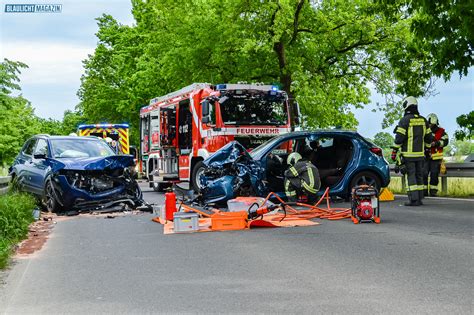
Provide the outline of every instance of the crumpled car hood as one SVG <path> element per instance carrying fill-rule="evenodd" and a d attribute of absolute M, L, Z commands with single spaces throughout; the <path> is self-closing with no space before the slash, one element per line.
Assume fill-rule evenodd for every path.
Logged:
<path fill-rule="evenodd" d="M 232 141 L 227 144 L 217 151 L 203 162 L 206 166 L 211 167 L 220 167 L 225 164 L 234 162 L 243 155 L 250 159 L 252 159 L 245 148 L 237 141 Z"/>
<path fill-rule="evenodd" d="M 265 195 L 266 188 L 263 182 L 264 176 L 264 170 L 257 161 L 253 160 L 245 148 L 238 141 L 232 141 L 217 151 L 203 162 L 206 167 L 206 169 L 199 179 L 202 185 L 201 193 L 205 204 L 212 203 L 222 204 L 231 199 L 237 196 L 254 195 L 261 196 Z"/>
<path fill-rule="evenodd" d="M 53 172 L 61 169 L 70 170 L 110 170 L 124 168 L 135 165 L 134 159 L 132 155 L 114 155 L 112 156 L 103 157 L 81 158 L 66 158 L 54 160 Z"/>

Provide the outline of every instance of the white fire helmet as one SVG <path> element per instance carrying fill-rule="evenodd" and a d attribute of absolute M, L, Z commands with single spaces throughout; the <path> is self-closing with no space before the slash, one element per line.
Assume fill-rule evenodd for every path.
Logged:
<path fill-rule="evenodd" d="M 432 113 L 428 115 L 427 118 L 429 124 L 438 125 L 439 125 L 439 121 L 437 115 L 433 113 Z"/>
<path fill-rule="evenodd" d="M 287 164 L 292 166 L 296 164 L 298 161 L 302 159 L 302 157 L 299 153 L 295 152 L 294 152 L 289 155 L 288 156 L 287 160 Z"/>
<path fill-rule="evenodd" d="M 416 98 L 412 96 L 407 96 L 402 102 L 402 106 L 404 110 L 408 108 L 408 107 L 412 105 L 417 106 L 418 104 L 417 100 Z"/>

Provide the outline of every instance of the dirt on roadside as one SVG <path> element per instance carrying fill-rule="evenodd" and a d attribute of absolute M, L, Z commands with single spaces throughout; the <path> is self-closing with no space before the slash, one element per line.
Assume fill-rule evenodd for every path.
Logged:
<path fill-rule="evenodd" d="M 24 258 L 34 253 L 42 248 L 46 242 L 50 234 L 58 220 L 63 220 L 63 218 L 57 216 L 46 212 L 47 213 L 42 213 L 38 221 L 35 222 L 30 225 L 28 234 L 27 238 L 17 245 L 16 253 L 15 258 Z"/>

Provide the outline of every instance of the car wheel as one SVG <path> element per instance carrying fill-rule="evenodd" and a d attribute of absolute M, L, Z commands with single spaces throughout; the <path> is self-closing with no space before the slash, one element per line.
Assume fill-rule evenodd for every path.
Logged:
<path fill-rule="evenodd" d="M 57 200 L 57 194 L 52 183 L 51 179 L 47 179 L 45 183 L 44 192 L 44 203 L 47 211 L 57 213 L 61 212 L 64 210 Z"/>
<path fill-rule="evenodd" d="M 381 182 L 379 178 L 375 173 L 368 171 L 364 171 L 355 175 L 351 182 L 349 189 L 349 197 L 350 195 L 353 187 L 361 185 L 367 185 L 375 187 L 378 192 L 380 192 L 381 184 Z"/>
<path fill-rule="evenodd" d="M 200 177 L 203 173 L 206 167 L 203 161 L 199 161 L 195 166 L 193 169 L 192 174 L 192 188 L 198 193 L 199 193 L 202 187 L 199 179 Z"/>

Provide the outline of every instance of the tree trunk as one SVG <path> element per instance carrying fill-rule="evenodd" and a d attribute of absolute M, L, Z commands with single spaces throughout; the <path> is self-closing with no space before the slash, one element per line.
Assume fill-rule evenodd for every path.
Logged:
<path fill-rule="evenodd" d="M 273 48 L 278 58 L 279 63 L 280 81 L 282 85 L 282 89 L 287 93 L 289 101 L 289 108 L 291 125 L 293 131 L 296 124 L 296 117 L 297 113 L 294 112 L 294 107 L 293 105 L 295 101 L 293 95 L 290 90 L 291 90 L 291 86 L 292 80 L 290 71 L 286 67 L 285 45 L 280 41 L 275 43 Z"/>
<path fill-rule="evenodd" d="M 283 90 L 286 91 L 289 96 L 291 95 L 290 89 L 292 81 L 291 76 L 291 72 L 290 74 L 287 68 L 286 70 L 286 62 L 285 47 L 282 41 L 275 43 L 273 48 L 275 52 L 277 55 L 279 64 L 280 80 L 282 87 Z"/>

